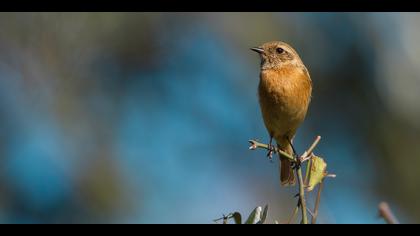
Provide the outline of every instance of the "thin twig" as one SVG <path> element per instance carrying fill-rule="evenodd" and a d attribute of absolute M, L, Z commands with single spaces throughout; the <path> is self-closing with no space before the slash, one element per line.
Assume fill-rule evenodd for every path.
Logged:
<path fill-rule="evenodd" d="M 302 221 L 303 225 L 308 223 L 307 212 L 306 202 L 305 195 L 305 187 L 304 185 L 302 172 L 301 165 L 299 165 L 297 169 L 297 175 L 299 186 L 299 194 L 301 206 L 302 217 Z M 300 158 L 299 162 L 309 156 L 311 156 L 312 152 L 319 142 L 321 138 L 321 136 L 317 136 L 311 146 L 304 153 Z"/>
<path fill-rule="evenodd" d="M 314 141 L 308 150 L 307 149 L 308 154 L 311 154 L 320 141 L 321 140 L 321 136 L 318 135 L 315 139 Z"/>
<path fill-rule="evenodd" d="M 311 224 L 316 224 L 320 202 L 321 194 L 323 188 L 324 182 L 322 181 L 323 182 L 319 183 L 317 196 L 316 200 L 313 214 Z"/>
<path fill-rule="evenodd" d="M 292 215 L 289 219 L 287 223 L 287 224 L 291 224 L 294 220 L 299 210 L 300 206 L 300 199 L 299 199 L 294 211 Z"/>
<path fill-rule="evenodd" d="M 305 190 L 302 175 L 302 170 L 300 165 L 297 169 L 297 175 L 299 186 L 299 195 L 301 206 L 300 204 L 302 215 L 302 224 L 307 224 L 308 222 L 306 207 Z"/>
<path fill-rule="evenodd" d="M 379 215 L 389 224 L 399 224 L 399 222 L 395 216 L 394 215 L 389 206 L 386 202 L 381 202 L 379 205 Z"/>
<path fill-rule="evenodd" d="M 308 208 L 307 207 L 307 211 L 311 217 L 314 217 L 314 213 Z"/>
<path fill-rule="evenodd" d="M 306 160 L 310 159 L 313 151 L 320 141 L 321 140 L 321 136 L 318 135 L 315 139 L 311 146 L 302 154 L 300 158 L 301 162 L 305 162 Z"/>
<path fill-rule="evenodd" d="M 249 140 L 250 145 L 249 149 L 252 150 L 254 150 L 258 148 L 262 148 L 267 150 L 271 150 L 275 153 L 277 153 L 281 155 L 283 157 L 288 159 L 293 162 L 296 162 L 295 158 L 291 155 L 287 153 L 276 147 L 272 147 L 272 149 L 269 148 L 269 145 L 261 143 L 257 141 L 253 140 Z"/>
<path fill-rule="evenodd" d="M 296 173 L 298 181 L 299 187 L 299 196 L 300 206 L 302 214 L 302 219 L 301 223 L 306 224 L 308 223 L 307 211 L 305 195 L 305 187 L 303 178 L 301 162 L 309 160 L 312 156 L 312 152 L 319 142 L 322 136 L 317 136 L 311 146 L 297 159 L 291 155 L 275 147 L 270 147 L 269 145 L 261 143 L 257 141 L 253 140 L 249 140 L 250 145 L 249 149 L 254 150 L 258 148 L 261 148 L 269 150 L 279 154 L 280 156 L 288 159 L 292 162 L 297 164 Z M 293 215 L 292 219 L 295 216 Z"/>
<path fill-rule="evenodd" d="M 277 153 L 293 162 L 296 162 L 295 158 L 291 155 L 276 147 L 272 147 L 271 150 L 268 144 L 261 143 L 255 140 L 249 140 L 250 145 L 249 149 L 252 150 L 254 150 L 258 148 L 262 148 L 264 149 L 274 151 L 272 152 Z M 312 144 L 308 149 L 308 150 L 304 152 L 304 153 L 300 158 L 300 159 L 305 161 L 306 158 L 310 157 L 315 147 L 316 147 L 319 142 L 321 138 L 321 136 L 317 136 Z"/>
<path fill-rule="evenodd" d="M 222 214 L 224 215 L 220 218 L 213 220 L 215 223 L 220 222 L 218 221 L 223 220 L 222 224 L 223 222 L 223 224 L 227 224 L 227 220 L 232 217 L 232 213 L 231 213 L 227 215 Z"/>

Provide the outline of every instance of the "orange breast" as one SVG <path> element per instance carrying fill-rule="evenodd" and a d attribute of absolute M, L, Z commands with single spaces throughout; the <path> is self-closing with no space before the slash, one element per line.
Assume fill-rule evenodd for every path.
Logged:
<path fill-rule="evenodd" d="M 304 119 L 309 105 L 312 91 L 311 81 L 308 74 L 300 68 L 290 67 L 279 70 L 263 70 L 260 75 L 259 94 L 259 101 L 265 125 L 269 133 L 276 139 L 278 143 L 282 143 L 287 135 L 291 140 L 295 134 L 298 127 Z"/>

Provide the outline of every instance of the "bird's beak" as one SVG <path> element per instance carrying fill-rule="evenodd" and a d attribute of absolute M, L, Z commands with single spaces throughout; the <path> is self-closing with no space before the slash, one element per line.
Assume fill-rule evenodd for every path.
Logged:
<path fill-rule="evenodd" d="M 254 51 L 260 54 L 264 52 L 264 49 L 263 49 L 259 47 L 252 47 L 254 48 L 250 48 L 250 50 Z"/>

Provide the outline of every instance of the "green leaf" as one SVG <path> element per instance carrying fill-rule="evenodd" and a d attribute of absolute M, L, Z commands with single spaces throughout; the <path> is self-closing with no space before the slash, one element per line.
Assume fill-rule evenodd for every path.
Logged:
<path fill-rule="evenodd" d="M 251 213 L 245 223 L 246 224 L 256 224 L 259 220 L 260 222 L 261 216 L 262 208 L 263 207 L 259 206 L 255 208 Z"/>
<path fill-rule="evenodd" d="M 265 221 L 267 216 L 268 210 L 268 206 L 267 204 L 264 208 L 264 210 L 262 216 L 260 220 L 257 224 L 264 224 Z"/>
<path fill-rule="evenodd" d="M 309 176 L 309 183 L 307 187 L 307 191 L 312 191 L 315 187 L 318 184 L 322 182 L 324 178 L 327 174 L 326 169 L 327 165 L 325 161 L 320 157 L 314 155 L 311 159 L 310 171 Z"/>
<path fill-rule="evenodd" d="M 242 224 L 242 218 L 240 213 L 238 212 L 234 212 L 232 215 L 233 220 L 234 218 L 235 224 Z"/>

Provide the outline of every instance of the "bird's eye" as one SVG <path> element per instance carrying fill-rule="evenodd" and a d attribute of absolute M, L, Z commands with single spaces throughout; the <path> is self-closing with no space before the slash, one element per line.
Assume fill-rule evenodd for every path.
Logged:
<path fill-rule="evenodd" d="M 280 54 L 284 52 L 284 49 L 280 47 L 276 49 L 277 53 Z"/>

